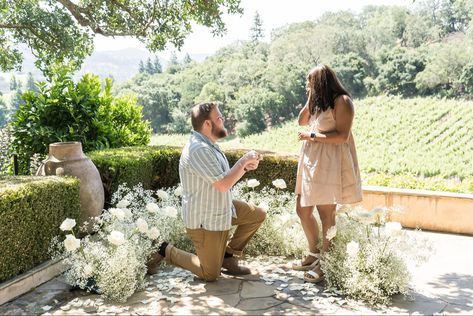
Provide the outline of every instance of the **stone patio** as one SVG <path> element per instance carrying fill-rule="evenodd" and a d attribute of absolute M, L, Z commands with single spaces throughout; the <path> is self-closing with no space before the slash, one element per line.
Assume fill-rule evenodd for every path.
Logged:
<path fill-rule="evenodd" d="M 422 237 L 429 239 L 433 243 L 436 253 L 428 263 L 418 267 L 412 266 L 412 293 L 408 298 L 400 295 L 394 297 L 392 306 L 374 307 L 325 292 L 323 284 L 317 285 L 304 283 L 301 272 L 292 271 L 284 258 L 277 257 L 265 258 L 248 258 L 248 263 L 254 271 L 253 275 L 242 277 L 233 277 L 224 275 L 215 283 L 205 283 L 194 279 L 190 273 L 178 268 L 165 266 L 160 274 L 150 278 L 146 289 L 133 295 L 126 303 L 120 304 L 105 300 L 99 296 L 79 290 L 71 290 L 60 276 L 40 286 L 28 293 L 12 301 L 0 306 L 0 315 L 77 315 L 92 314 L 115 315 L 151 315 L 166 314 L 187 315 L 191 314 L 274 315 L 291 315 L 336 314 L 340 315 L 361 314 L 422 314 L 431 315 L 456 314 L 473 315 L 473 237 L 449 234 L 422 232 Z"/>

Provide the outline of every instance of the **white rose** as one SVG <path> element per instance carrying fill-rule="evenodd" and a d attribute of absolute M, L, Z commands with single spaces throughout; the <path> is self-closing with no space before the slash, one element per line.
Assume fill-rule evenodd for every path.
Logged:
<path fill-rule="evenodd" d="M 269 210 L 269 206 L 266 202 L 262 202 L 257 206 L 260 208 L 265 212 L 267 212 Z"/>
<path fill-rule="evenodd" d="M 122 208 L 124 209 L 120 209 L 124 212 L 125 218 L 131 218 L 133 215 L 130 209 L 126 208 Z"/>
<path fill-rule="evenodd" d="M 130 205 L 130 201 L 129 201 L 125 199 L 121 199 L 123 200 L 119 201 L 119 203 L 117 203 L 116 207 L 119 208 L 126 208 Z"/>
<path fill-rule="evenodd" d="M 336 236 L 337 230 L 335 225 L 331 227 L 330 228 L 327 232 L 326 237 L 328 241 L 329 239 L 329 241 L 333 239 Z"/>
<path fill-rule="evenodd" d="M 72 230 L 72 229 L 76 224 L 76 223 L 75 219 L 66 218 L 62 223 L 60 226 L 60 229 L 63 231 L 68 231 Z"/>
<path fill-rule="evenodd" d="M 142 233 L 146 233 L 148 230 L 148 225 L 146 221 L 144 219 L 140 218 L 136 221 L 137 229 Z"/>
<path fill-rule="evenodd" d="M 153 213 L 153 214 L 158 212 L 159 210 L 159 208 L 157 204 L 155 203 L 148 203 L 146 206 L 146 208 L 149 213 Z"/>
<path fill-rule="evenodd" d="M 384 229 L 387 236 L 395 236 L 400 234 L 402 229 L 402 225 L 398 222 L 386 222 L 385 225 Z"/>
<path fill-rule="evenodd" d="M 148 232 L 148 236 L 149 238 L 154 240 L 155 239 L 156 239 L 160 236 L 160 232 L 157 227 L 152 227 Z"/>
<path fill-rule="evenodd" d="M 165 216 L 175 218 L 177 215 L 177 210 L 176 208 L 171 206 L 166 206 L 168 207 L 165 207 L 163 211 Z"/>
<path fill-rule="evenodd" d="M 118 231 L 112 231 L 108 237 L 107 238 L 109 242 L 117 246 L 119 246 L 126 242 L 125 241 L 124 234 Z"/>
<path fill-rule="evenodd" d="M 75 237 L 75 236 L 71 234 L 67 234 L 69 235 L 66 235 L 66 239 L 64 241 L 64 245 L 67 251 L 73 251 L 79 248 L 80 246 L 80 240 Z"/>
<path fill-rule="evenodd" d="M 350 241 L 347 245 L 346 247 L 346 251 L 349 256 L 352 257 L 356 256 L 359 250 L 359 246 L 358 242 L 354 241 Z"/>
<path fill-rule="evenodd" d="M 83 269 L 83 271 L 86 277 L 88 277 L 92 275 L 93 271 L 93 269 L 91 265 L 90 264 L 86 264 Z"/>
<path fill-rule="evenodd" d="M 282 179 L 277 179 L 273 181 L 272 182 L 272 183 L 275 187 L 279 189 L 283 189 L 287 188 L 286 182 Z"/>
<path fill-rule="evenodd" d="M 182 196 L 183 192 L 183 188 L 180 186 L 179 186 L 174 190 L 174 194 L 179 197 Z"/>
<path fill-rule="evenodd" d="M 169 199 L 169 195 L 166 191 L 162 190 L 157 190 L 156 193 L 159 198 L 164 201 L 165 200 Z"/>
<path fill-rule="evenodd" d="M 254 188 L 260 185 L 260 182 L 258 180 L 254 179 L 249 179 L 247 182 L 247 186 L 251 188 Z"/>
<path fill-rule="evenodd" d="M 112 208 L 110 209 L 109 210 L 110 214 L 119 220 L 123 220 L 125 217 L 125 213 L 122 209 L 118 208 Z"/>

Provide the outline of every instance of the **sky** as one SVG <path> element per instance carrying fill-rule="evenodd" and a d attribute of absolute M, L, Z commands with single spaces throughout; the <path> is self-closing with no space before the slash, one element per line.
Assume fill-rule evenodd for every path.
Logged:
<path fill-rule="evenodd" d="M 409 6 L 414 0 L 293 0 L 242 0 L 241 5 L 244 10 L 244 15 L 225 15 L 224 19 L 227 29 L 227 33 L 222 37 L 213 37 L 209 29 L 201 26 L 194 26 L 193 33 L 188 36 L 180 52 L 172 47 L 167 48 L 166 50 L 157 54 L 164 58 L 168 59 L 172 51 L 176 51 L 178 58 L 182 58 L 187 52 L 191 55 L 198 54 L 212 54 L 220 48 L 238 40 L 244 40 L 249 39 L 249 30 L 252 25 L 255 13 L 259 13 L 263 23 L 263 27 L 265 35 L 265 40 L 269 40 L 271 31 L 273 29 L 292 23 L 314 20 L 326 12 L 334 12 L 342 10 L 350 10 L 356 13 L 361 11 L 364 6 L 369 5 L 396 5 Z M 96 51 L 112 50 L 128 48 L 132 47 L 137 48 L 146 49 L 144 44 L 133 38 L 105 38 L 102 36 L 96 36 L 95 43 L 95 47 Z"/>

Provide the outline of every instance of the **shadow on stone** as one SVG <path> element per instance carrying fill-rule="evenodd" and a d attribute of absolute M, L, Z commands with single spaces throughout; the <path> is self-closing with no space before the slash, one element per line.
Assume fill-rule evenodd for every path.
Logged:
<path fill-rule="evenodd" d="M 449 308 L 453 308 L 453 312 L 459 312 L 463 310 L 460 306 L 468 306 L 473 307 L 473 276 L 466 274 L 451 273 L 447 273 L 428 283 L 430 287 L 437 290 L 437 296 L 444 301 L 448 302 L 450 304 L 454 304 Z M 455 305 L 459 305 L 457 311 L 455 311 Z"/>

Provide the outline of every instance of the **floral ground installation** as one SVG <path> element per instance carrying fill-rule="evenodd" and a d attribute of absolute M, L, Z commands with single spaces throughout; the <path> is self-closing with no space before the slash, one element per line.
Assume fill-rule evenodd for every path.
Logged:
<path fill-rule="evenodd" d="M 74 232 L 75 221 L 66 218 L 60 229 L 67 233 L 66 237 L 56 237 L 52 244 L 53 258 L 64 259 L 69 268 L 65 274 L 67 282 L 74 286 L 90 291 L 94 291 L 112 300 L 123 302 L 135 292 L 147 288 L 151 282 L 158 283 L 162 275 L 146 278 L 146 260 L 162 241 L 169 241 L 183 250 L 194 251 L 192 244 L 187 237 L 180 213 L 182 190 L 180 186 L 156 191 L 144 190 L 141 185 L 130 188 L 122 184 L 112 198 L 113 208 L 104 211 L 100 217 L 94 218 L 78 230 L 83 231 L 87 225 L 93 225 L 96 233 L 79 239 Z M 407 269 L 407 261 L 412 260 L 420 263 L 429 257 L 431 248 L 414 234 L 406 234 L 399 223 L 389 221 L 391 210 L 381 208 L 370 211 L 341 206 L 337 210 L 337 224 L 328 231 L 327 236 L 332 242 L 331 250 L 323 256 L 322 269 L 326 276 L 326 290 L 333 295 L 365 301 L 370 304 L 389 304 L 391 297 L 396 293 L 408 294 L 410 276 Z M 288 258 L 299 258 L 306 250 L 306 241 L 295 211 L 295 195 L 287 190 L 283 179 L 273 180 L 273 187 L 265 187 L 258 191 L 259 181 L 255 179 L 239 182 L 233 189 L 233 198 L 247 201 L 262 208 L 268 213 L 268 217 L 251 241 L 245 251 L 252 259 L 258 256 L 278 256 Z M 267 282 L 286 280 L 293 271 L 289 272 L 280 269 L 262 277 Z M 311 284 L 292 285 L 291 290 L 303 291 L 308 300 L 319 290 Z M 290 287 L 289 283 L 282 283 L 278 288 Z M 193 276 L 186 273 L 186 279 L 191 280 Z"/>

